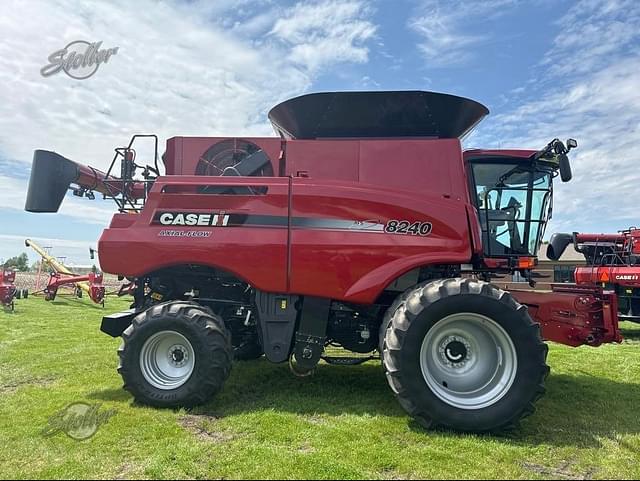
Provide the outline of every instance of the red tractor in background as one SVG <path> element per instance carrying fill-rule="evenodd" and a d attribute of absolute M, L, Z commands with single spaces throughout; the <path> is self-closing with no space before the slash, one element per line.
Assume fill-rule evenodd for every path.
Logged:
<path fill-rule="evenodd" d="M 602 288 L 614 291 L 618 299 L 619 319 L 635 322 L 640 322 L 640 229 L 632 227 L 614 234 L 585 234 L 581 233 L 565 234 L 554 234 L 551 238 L 547 251 L 547 256 L 553 260 L 558 260 L 569 244 L 573 244 L 575 250 L 583 255 L 588 265 L 577 267 L 574 274 L 577 286 L 602 286 Z"/>
<path fill-rule="evenodd" d="M 0 267 L 0 302 L 4 309 L 8 309 L 12 311 L 15 309 L 15 304 L 14 299 L 27 298 L 29 293 L 27 289 L 20 289 L 15 286 L 16 275 L 16 271 L 10 268 Z"/>
<path fill-rule="evenodd" d="M 18 291 L 15 286 L 15 280 L 16 274 L 15 270 L 4 268 L 0 269 L 0 301 L 4 309 L 10 309 L 12 312 L 15 308 L 14 300 L 17 296 Z"/>
<path fill-rule="evenodd" d="M 288 362 L 296 375 L 310 374 L 322 358 L 328 363 L 355 364 L 380 356 L 388 383 L 404 409 L 426 427 L 442 427 L 471 432 L 508 430 L 534 411 L 534 403 L 544 392 L 547 349 L 542 338 L 574 346 L 619 341 L 615 296 L 598 288 L 565 289 L 554 293 L 505 292 L 489 282 L 494 276 L 518 272 L 529 279 L 551 210 L 553 178 L 571 179 L 568 151 L 577 143 L 555 139 L 541 150 L 462 150 L 460 140 L 489 112 L 483 105 L 465 98 L 430 92 L 339 92 L 304 95 L 276 105 L 268 115 L 279 137 L 267 138 L 176 137 L 168 139 L 161 172 L 155 135 L 134 136 L 128 146 L 118 149 L 106 174 L 44 149 L 34 153 L 26 210 L 32 212 L 56 212 L 70 186 L 74 194 L 94 199 L 96 191 L 117 202 L 118 210 L 99 242 L 101 268 L 135 284 L 132 309 L 103 318 L 101 331 L 124 340 L 118 354 L 125 387 L 141 402 L 160 407 L 191 406 L 203 403 L 219 391 L 230 373 L 233 360 L 264 356 L 273 363 Z M 141 137 L 152 137 L 156 152 L 152 165 L 139 165 L 133 145 Z M 326 353 L 336 345 L 349 355 L 338 359 Z M 117 163 L 121 176 L 111 175 Z"/>

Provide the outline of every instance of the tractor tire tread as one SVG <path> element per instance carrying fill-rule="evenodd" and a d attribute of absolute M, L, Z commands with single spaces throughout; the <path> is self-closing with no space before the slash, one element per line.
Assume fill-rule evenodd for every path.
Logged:
<path fill-rule="evenodd" d="M 139 402 L 159 407 L 191 407 L 204 403 L 222 389 L 224 383 L 230 375 L 233 357 L 233 350 L 231 344 L 231 337 L 222 320 L 209 309 L 193 302 L 183 301 L 170 301 L 160 304 L 154 305 L 134 318 L 133 323 L 122 333 L 122 342 L 118 350 L 119 365 L 117 369 L 124 381 L 123 389 L 128 390 Z M 192 376 L 196 377 L 186 382 L 193 385 L 186 396 L 175 399 L 157 399 L 148 395 L 148 389 L 144 387 L 145 382 L 135 364 L 139 359 L 135 352 L 130 353 L 131 346 L 135 343 L 138 335 L 149 324 L 161 319 L 168 319 L 189 325 L 201 334 L 204 346 L 210 354 L 206 361 L 208 373 L 198 376 L 195 370 Z"/>
<path fill-rule="evenodd" d="M 518 429 L 520 420 L 532 415 L 535 411 L 535 404 L 545 393 L 544 382 L 550 370 L 546 362 L 548 347 L 542 339 L 539 324 L 535 323 L 529 315 L 526 306 L 519 304 L 510 294 L 486 282 L 468 278 L 457 278 L 432 281 L 417 286 L 401 295 L 385 314 L 386 328 L 382 334 L 384 338 L 381 343 L 381 354 L 383 367 L 389 384 L 399 403 L 419 424 L 428 429 L 460 430 L 473 433 L 503 433 Z M 432 413 L 417 405 L 404 386 L 403 372 L 400 357 L 411 324 L 422 311 L 439 300 L 460 294 L 477 294 L 497 300 L 517 313 L 517 322 L 522 323 L 526 329 L 533 345 L 531 355 L 536 356 L 536 388 L 531 390 L 529 399 L 522 403 L 521 408 L 490 429 L 469 427 L 461 428 L 445 418 L 436 419 Z M 385 326 L 384 321 L 381 332 Z"/>

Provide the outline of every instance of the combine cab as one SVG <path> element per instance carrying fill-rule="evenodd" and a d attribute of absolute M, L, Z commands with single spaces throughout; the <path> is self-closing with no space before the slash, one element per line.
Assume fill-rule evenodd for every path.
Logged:
<path fill-rule="evenodd" d="M 35 151 L 26 209 L 32 212 L 56 212 L 68 189 L 92 200 L 97 192 L 116 201 L 118 211 L 98 242 L 103 269 L 134 282 L 132 309 L 103 319 L 102 331 L 123 338 L 119 370 L 127 388 L 139 401 L 159 407 L 189 406 L 203 403 L 219 391 L 230 372 L 232 360 L 265 356 L 270 362 L 288 362 L 296 375 L 309 375 L 322 358 L 329 363 L 353 364 L 380 357 L 390 386 L 403 408 L 425 426 L 479 432 L 507 430 L 532 411 L 547 374 L 545 338 L 574 346 L 619 340 L 614 309 L 603 291 L 560 292 L 550 295 L 505 292 L 490 283 L 494 275 L 518 273 L 530 279 L 545 226 L 551 215 L 552 182 L 558 175 L 566 182 L 572 177 L 567 154 L 576 142 L 554 140 L 541 150 L 462 150 L 460 141 L 489 111 L 470 99 L 429 92 L 338 92 L 306 95 L 281 103 L 268 114 L 278 136 L 271 138 L 174 137 L 167 141 L 162 175 L 155 136 L 134 136 L 128 146 L 118 149 L 106 174 L 47 151 Z M 133 145 L 143 137 L 154 139 L 157 153 L 148 166 L 139 165 Z M 120 177 L 111 174 L 120 165 Z"/>

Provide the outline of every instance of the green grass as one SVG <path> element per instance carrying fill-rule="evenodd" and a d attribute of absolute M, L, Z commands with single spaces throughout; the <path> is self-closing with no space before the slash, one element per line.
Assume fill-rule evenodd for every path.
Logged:
<path fill-rule="evenodd" d="M 108 299 L 105 311 L 84 301 L 62 299 L 50 304 L 38 298 L 16 301 L 16 313 L 0 313 L 0 476 L 14 478 L 378 478 L 640 478 L 640 328 L 630 325 L 624 326 L 628 340 L 622 345 L 573 349 L 552 345 L 549 360 L 552 369 L 546 397 L 538 404 L 538 412 L 524 422 L 521 431 L 507 437 L 488 437 L 424 431 L 405 415 L 392 396 L 377 362 L 351 368 L 322 365 L 311 379 L 294 379 L 286 365 L 272 365 L 264 361 L 237 364 L 222 394 L 208 404 L 190 412 L 152 409 L 134 404 L 129 394 L 121 389 L 121 380 L 115 370 L 118 341 L 101 334 L 98 329 L 102 313 L 126 308 L 125 300 Z M 79 442 L 62 435 L 45 439 L 40 433 L 49 417 L 73 401 L 97 402 L 118 413 L 89 440 Z"/>

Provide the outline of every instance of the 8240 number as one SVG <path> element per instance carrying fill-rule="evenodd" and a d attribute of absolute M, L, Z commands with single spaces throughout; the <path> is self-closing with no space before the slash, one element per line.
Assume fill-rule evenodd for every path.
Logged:
<path fill-rule="evenodd" d="M 396 234 L 403 234 L 427 236 L 432 232 L 432 224 L 429 222 L 411 222 L 404 220 L 389 220 L 385 226 L 385 232 Z"/>

